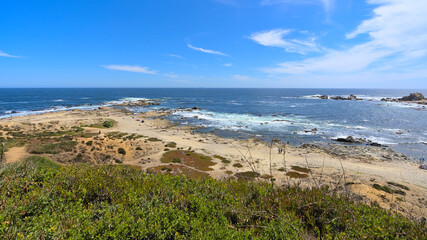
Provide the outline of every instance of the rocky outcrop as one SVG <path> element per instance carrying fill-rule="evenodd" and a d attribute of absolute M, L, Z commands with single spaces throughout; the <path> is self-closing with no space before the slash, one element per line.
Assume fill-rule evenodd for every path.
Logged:
<path fill-rule="evenodd" d="M 314 97 L 322 99 L 326 99 L 341 100 L 363 100 L 352 94 L 347 97 L 340 96 L 330 97 L 327 95 L 316 95 L 312 97 Z"/>
<path fill-rule="evenodd" d="M 365 138 L 355 138 L 351 136 L 349 136 L 345 138 L 340 138 L 332 139 L 338 142 L 346 143 L 357 144 L 364 144 L 376 147 L 386 147 L 382 145 L 378 143 L 377 143 Z"/>
<path fill-rule="evenodd" d="M 351 136 L 349 136 L 345 138 L 342 138 L 332 139 L 338 142 L 351 143 L 359 143 L 357 144 L 363 143 L 367 143 L 371 141 L 363 138 L 355 138 Z"/>
<path fill-rule="evenodd" d="M 409 96 L 405 96 L 401 98 L 385 98 L 381 99 L 381 101 L 386 102 L 398 102 L 409 103 L 413 103 L 423 105 L 427 105 L 427 98 L 424 97 L 422 93 L 411 93 Z"/>
<path fill-rule="evenodd" d="M 425 99 L 422 93 L 411 93 L 409 96 L 405 96 L 397 100 L 402 101 L 420 101 L 424 99 Z"/>
<path fill-rule="evenodd" d="M 136 101 L 127 101 L 117 104 L 113 105 L 115 106 L 126 107 L 134 107 L 145 106 L 160 105 L 160 103 L 156 100 L 138 100 Z"/>
<path fill-rule="evenodd" d="M 357 101 L 361 100 L 363 100 L 352 94 L 347 97 L 344 97 L 340 96 L 332 97 L 329 99 L 338 100 L 359 100 Z"/>
<path fill-rule="evenodd" d="M 345 159 L 356 159 L 363 162 L 377 161 L 381 161 L 394 162 L 403 161 L 408 162 L 413 160 L 403 154 L 396 152 L 390 148 L 381 148 L 369 146 L 357 145 L 348 146 L 350 145 L 330 144 L 326 145 L 328 146 L 323 146 L 311 144 L 303 144 L 299 148 L 322 151 L 333 156 Z"/>

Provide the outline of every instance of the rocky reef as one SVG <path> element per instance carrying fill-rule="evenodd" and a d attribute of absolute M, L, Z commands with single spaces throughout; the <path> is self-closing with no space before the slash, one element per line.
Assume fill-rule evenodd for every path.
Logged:
<path fill-rule="evenodd" d="M 159 105 L 161 104 L 157 101 L 159 100 L 138 100 L 134 101 L 127 101 L 117 104 L 113 105 L 115 106 L 124 107 L 137 107 L 146 106 Z"/>
<path fill-rule="evenodd" d="M 422 93 L 410 93 L 410 95 L 408 96 L 404 96 L 401 98 L 385 98 L 381 99 L 381 101 L 386 102 L 397 102 L 414 103 L 423 105 L 427 105 L 427 100 L 423 95 Z"/>
<path fill-rule="evenodd" d="M 355 100 L 359 101 L 363 99 L 361 99 L 356 96 L 352 94 L 351 93 L 348 97 L 339 96 L 331 97 L 327 96 L 329 95 L 319 95 L 321 96 L 317 95 L 313 96 L 314 97 L 321 98 L 319 99 L 324 99 L 341 100 Z"/>

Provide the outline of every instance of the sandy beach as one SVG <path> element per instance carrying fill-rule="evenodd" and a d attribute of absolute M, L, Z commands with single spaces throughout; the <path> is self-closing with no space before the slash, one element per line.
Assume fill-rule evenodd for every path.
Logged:
<path fill-rule="evenodd" d="M 417 164 L 387 148 L 378 147 L 337 145 L 326 147 L 312 145 L 292 146 L 279 142 L 268 143 L 255 139 L 239 140 L 222 138 L 209 133 L 195 133 L 195 129 L 189 126 L 177 126 L 163 118 L 169 112 L 151 112 L 135 114 L 122 110 L 104 107 L 99 109 L 86 111 L 78 110 L 58 112 L 10 118 L 0 120 L 0 136 L 6 139 L 21 138 L 20 143 L 9 147 L 4 158 L 6 164 L 12 163 L 34 154 L 44 155 L 59 163 L 70 164 L 77 162 L 85 162 L 95 164 L 126 164 L 138 166 L 147 171 L 186 175 L 190 177 L 212 177 L 218 179 L 248 178 L 263 181 L 273 181 L 279 185 L 296 184 L 307 187 L 328 185 L 331 190 L 357 198 L 361 201 L 376 202 L 381 206 L 408 216 L 419 217 L 427 216 L 427 171 L 418 168 Z M 72 149 L 53 153 L 36 153 L 35 149 L 43 144 L 56 141 L 46 136 L 46 132 L 52 133 L 59 132 L 70 135 L 68 139 L 76 142 Z M 98 125 L 108 119 L 116 122 L 112 128 L 106 128 Z M 44 137 L 39 139 L 30 136 L 39 136 L 44 133 Z M 184 155 L 180 160 L 176 160 L 180 155 Z M 70 134 L 71 130 L 79 132 Z M 119 148 L 125 150 L 121 154 Z"/>

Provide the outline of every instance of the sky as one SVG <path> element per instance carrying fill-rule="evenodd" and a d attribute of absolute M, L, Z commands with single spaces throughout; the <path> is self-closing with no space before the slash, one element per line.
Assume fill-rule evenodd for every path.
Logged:
<path fill-rule="evenodd" d="M 0 9 L 0 87 L 164 87 L 273 88 L 396 88 L 427 89 L 427 0 L 421 0 L 119 0 L 84 0 L 62 1 L 3 0 Z"/>

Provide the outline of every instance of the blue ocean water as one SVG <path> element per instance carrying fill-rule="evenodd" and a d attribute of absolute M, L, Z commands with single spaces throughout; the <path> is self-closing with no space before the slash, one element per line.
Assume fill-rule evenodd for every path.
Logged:
<path fill-rule="evenodd" d="M 0 118 L 71 109 L 91 109 L 104 105 L 111 105 L 121 101 L 143 99 L 160 99 L 161 105 L 157 106 L 131 108 L 132 111 L 139 112 L 162 108 L 172 109 L 198 107 L 202 109 L 193 112 L 183 111 L 176 112 L 168 118 L 181 124 L 188 124 L 205 127 L 202 131 L 210 131 L 221 136 L 239 138 L 256 136 L 264 139 L 279 138 L 294 144 L 320 142 L 331 142 L 333 138 L 350 136 L 366 138 L 375 142 L 387 145 L 398 151 L 408 155 L 416 159 L 427 155 L 427 110 L 421 106 L 411 104 L 380 102 L 380 98 L 387 97 L 398 98 L 413 92 L 421 92 L 427 96 L 427 90 L 348 89 L 206 89 L 202 88 L 194 89 L 156 89 L 152 88 L 132 89 L 0 89 Z M 332 96 L 347 96 L 353 93 L 364 101 L 349 101 L 323 100 L 312 96 L 325 94 Z M 314 128 L 318 129 L 316 133 L 308 132 Z"/>

